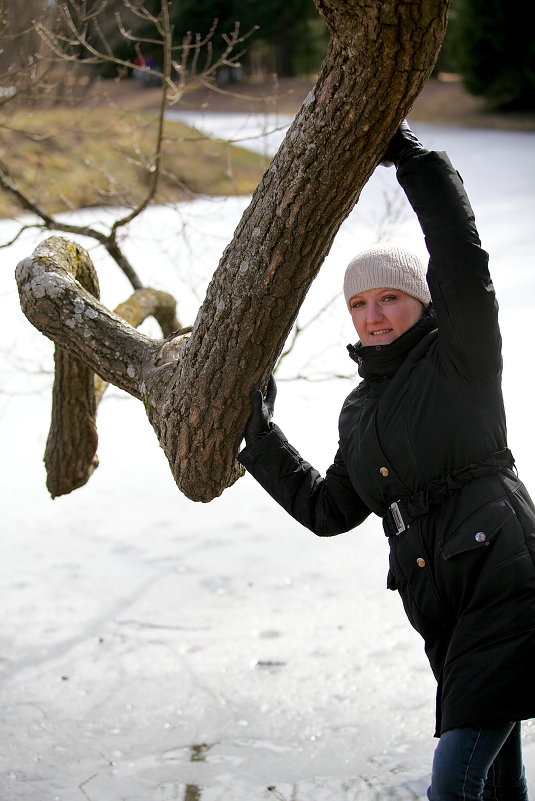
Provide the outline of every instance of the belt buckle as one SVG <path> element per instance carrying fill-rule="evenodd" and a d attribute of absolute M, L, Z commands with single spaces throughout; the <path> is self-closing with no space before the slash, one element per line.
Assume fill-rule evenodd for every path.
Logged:
<path fill-rule="evenodd" d="M 403 520 L 401 512 L 399 508 L 398 502 L 394 502 L 389 506 L 396 529 L 396 535 L 400 534 L 406 530 L 406 526 Z"/>

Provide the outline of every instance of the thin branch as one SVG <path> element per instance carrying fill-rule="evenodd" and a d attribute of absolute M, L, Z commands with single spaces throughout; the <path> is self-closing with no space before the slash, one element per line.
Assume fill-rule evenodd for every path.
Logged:
<path fill-rule="evenodd" d="M 33 224 L 28 224 L 21 226 L 15 235 L 12 239 L 2 243 L 0 243 L 0 249 L 7 248 L 14 244 L 25 231 L 30 230 L 42 228 L 42 229 L 46 229 L 45 225 L 38 223 Z"/>
<path fill-rule="evenodd" d="M 339 299 L 339 295 L 337 293 L 321 307 L 307 322 L 301 325 L 298 319 L 293 328 L 290 342 L 280 356 L 277 363 L 277 367 L 279 367 L 284 359 L 291 353 L 300 334 L 319 320 L 324 313 Z"/>
<path fill-rule="evenodd" d="M 44 225 L 40 227 L 67 233 L 75 234 L 97 240 L 115 261 L 128 279 L 134 289 L 141 289 L 143 285 L 131 263 L 123 252 L 116 238 L 116 230 L 115 225 L 109 234 L 105 234 L 98 230 L 88 226 L 65 223 L 53 217 L 35 201 L 31 200 L 22 190 L 15 185 L 11 178 L 8 168 L 0 161 L 0 187 L 13 196 L 22 208 L 34 214 L 43 220 Z M 25 228 L 41 226 L 35 225 L 29 225 Z"/>
<path fill-rule="evenodd" d="M 171 81 L 171 61 L 170 54 L 171 30 L 168 6 L 164 1 L 161 15 L 164 40 L 163 47 L 164 60 L 163 67 L 163 81 L 157 123 L 155 151 L 152 159 L 152 163 L 149 171 L 150 175 L 150 185 L 144 200 L 129 214 L 114 223 L 109 236 L 115 238 L 119 228 L 124 226 L 140 215 L 148 206 L 154 198 L 157 188 L 160 175 L 163 145 L 163 133 L 168 86 Z"/>
<path fill-rule="evenodd" d="M 135 42 L 137 46 L 144 44 L 161 46 L 161 40 L 155 39 L 148 37 L 143 37 L 133 34 L 124 27 L 120 13 L 117 11 L 115 15 L 119 30 L 125 40 Z M 149 21 L 156 25 L 157 23 L 157 18 L 151 16 L 144 21 Z M 130 7 L 132 11 L 134 10 Z"/>
<path fill-rule="evenodd" d="M 137 4 L 132 3 L 130 0 L 124 0 L 124 4 L 125 8 L 129 9 L 132 13 L 140 19 L 146 22 L 151 22 L 157 27 L 160 18 L 159 15 L 153 15 L 145 5 Z"/>

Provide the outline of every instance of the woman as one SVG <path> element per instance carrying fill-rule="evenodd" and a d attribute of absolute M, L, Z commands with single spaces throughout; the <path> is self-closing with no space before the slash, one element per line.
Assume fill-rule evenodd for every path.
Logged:
<path fill-rule="evenodd" d="M 324 478 L 295 451 L 271 419 L 276 388 L 271 381 L 265 399 L 259 390 L 252 393 L 253 410 L 245 432 L 246 447 L 238 459 L 290 514 L 321 537 L 337 534 L 357 526 L 372 512 L 380 516 L 391 548 L 387 587 L 399 591 L 410 622 L 424 638 L 426 652 L 438 684 L 436 735 L 440 738 L 435 754 L 428 798 L 432 801 L 469 800 L 524 801 L 528 798 L 521 753 L 519 721 L 535 715 L 535 508 L 515 472 L 506 441 L 506 428 L 501 389 L 501 344 L 495 296 L 469 202 L 460 179 L 445 154 L 426 151 L 404 122 L 389 145 L 383 164 L 395 163 L 398 179 L 421 223 L 430 257 L 427 275 L 417 257 L 403 249 L 389 246 L 374 248 L 352 260 L 345 274 L 344 293 L 360 342 L 349 350 L 363 380 L 346 399 L 339 420 L 339 449 Z"/>

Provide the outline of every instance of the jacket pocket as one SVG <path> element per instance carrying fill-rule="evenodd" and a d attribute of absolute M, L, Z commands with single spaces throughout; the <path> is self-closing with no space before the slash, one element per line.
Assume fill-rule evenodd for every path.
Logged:
<path fill-rule="evenodd" d="M 413 627 L 427 640 L 434 639 L 440 636 L 449 623 L 449 614 L 437 591 L 435 580 L 432 555 L 425 546 L 419 522 L 415 521 L 407 531 L 395 537 L 390 538 L 390 568 L 387 581 L 388 589 L 397 589 L 400 595 L 408 618 Z"/>
<path fill-rule="evenodd" d="M 470 551 L 482 550 L 490 545 L 494 537 L 508 519 L 516 513 L 506 498 L 501 498 L 487 504 L 479 509 L 464 521 L 448 539 L 441 549 L 442 558 L 447 560 L 460 554 Z"/>

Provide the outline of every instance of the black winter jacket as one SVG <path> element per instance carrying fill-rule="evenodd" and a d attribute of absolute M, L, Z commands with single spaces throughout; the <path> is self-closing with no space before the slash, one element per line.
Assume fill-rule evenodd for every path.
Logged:
<path fill-rule="evenodd" d="M 437 683 L 437 734 L 457 726 L 490 726 L 535 716 L 535 508 L 513 469 L 513 460 L 506 443 L 506 426 L 501 390 L 501 343 L 494 290 L 488 271 L 487 254 L 481 249 L 473 214 L 460 179 L 445 154 L 424 151 L 401 165 L 397 177 L 421 223 L 430 257 L 427 277 L 434 310 L 390 345 L 349 348 L 364 379 L 347 398 L 340 414 L 338 451 L 324 478 L 299 455 L 276 426 L 238 456 L 242 464 L 291 515 L 318 535 L 329 536 L 354 528 L 372 512 L 380 516 L 391 547 L 388 587 L 399 591 L 410 623 L 421 633 Z"/>

